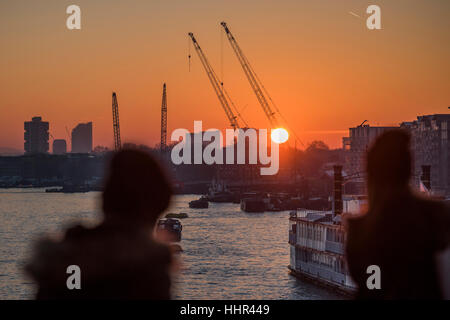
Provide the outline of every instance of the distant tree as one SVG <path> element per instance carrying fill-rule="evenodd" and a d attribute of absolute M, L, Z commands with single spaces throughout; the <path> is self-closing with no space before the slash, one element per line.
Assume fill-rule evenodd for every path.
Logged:
<path fill-rule="evenodd" d="M 314 140 L 316 141 L 312 141 L 308 146 L 306 150 L 306 152 L 308 152 L 316 150 L 329 150 L 329 149 L 328 145 L 324 143 L 325 142 L 318 140 Z"/>
<path fill-rule="evenodd" d="M 320 176 L 320 169 L 322 168 L 323 164 L 327 162 L 331 153 L 329 147 L 322 141 L 315 140 L 311 142 L 303 153 L 300 159 L 300 166 L 301 170 L 305 176 Z"/>
<path fill-rule="evenodd" d="M 96 146 L 93 151 L 95 153 L 103 153 L 111 151 L 107 148 L 108 147 L 102 146 L 98 145 L 100 146 Z"/>
<path fill-rule="evenodd" d="M 121 149 L 137 149 L 138 146 L 134 143 L 127 142 L 123 143 L 121 147 L 123 148 Z"/>
<path fill-rule="evenodd" d="M 142 144 L 138 145 L 134 143 L 126 142 L 122 145 L 122 149 L 137 149 L 147 153 L 154 154 L 158 152 L 160 150 L 158 149 L 152 148 L 146 145 Z"/>

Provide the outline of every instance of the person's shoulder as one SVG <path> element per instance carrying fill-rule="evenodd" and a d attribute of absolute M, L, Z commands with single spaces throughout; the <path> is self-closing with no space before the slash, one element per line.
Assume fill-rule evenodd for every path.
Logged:
<path fill-rule="evenodd" d="M 122 230 L 116 230 L 102 224 L 96 225 L 98 226 L 88 227 L 80 224 L 76 224 L 69 227 L 65 230 L 63 242 L 66 245 L 74 245 L 76 246 L 87 243 L 99 245 L 106 245 L 106 243 L 112 243 L 120 237 L 119 235 Z"/>
<path fill-rule="evenodd" d="M 81 225 L 77 224 L 68 228 L 65 232 L 65 240 L 71 240 L 79 238 L 85 236 L 90 233 L 90 230 L 85 227 Z"/>
<path fill-rule="evenodd" d="M 148 250 L 163 261 L 168 263 L 172 260 L 171 259 L 172 254 L 169 246 L 163 243 L 153 240 L 149 242 L 148 243 Z"/>
<path fill-rule="evenodd" d="M 34 244 L 31 258 L 25 266 L 25 272 L 35 279 L 39 281 L 39 279 L 45 279 L 54 274 L 56 269 L 60 268 L 63 263 L 64 258 L 67 256 L 68 252 L 67 247 L 64 240 L 52 238 L 48 236 L 46 236 L 37 240 Z"/>
<path fill-rule="evenodd" d="M 363 214 L 353 215 L 347 215 L 343 217 L 343 225 L 346 232 L 347 242 L 347 250 L 351 247 L 359 247 L 364 238 L 368 231 L 367 213 Z"/>
<path fill-rule="evenodd" d="M 422 212 L 426 215 L 431 216 L 434 218 L 441 219 L 444 221 L 450 221 L 450 209 L 449 202 L 445 201 L 417 196 L 416 199 L 416 203 L 417 207 L 421 209 Z"/>
<path fill-rule="evenodd" d="M 365 214 L 347 214 L 343 216 L 343 221 L 344 227 L 348 230 L 357 230 L 361 228 L 365 223 L 367 219 L 367 213 L 363 213 Z"/>

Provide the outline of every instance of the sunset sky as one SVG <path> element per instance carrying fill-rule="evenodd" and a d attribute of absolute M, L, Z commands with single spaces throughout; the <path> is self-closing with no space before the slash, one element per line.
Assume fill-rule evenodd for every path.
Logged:
<path fill-rule="evenodd" d="M 150 145 L 159 142 L 162 84 L 167 83 L 168 105 L 168 136 L 176 128 L 193 129 L 193 120 L 203 120 L 204 128 L 226 129 L 228 122 L 192 45 L 191 71 L 188 66 L 189 32 L 193 32 L 202 48 L 242 114 L 253 128 L 268 128 L 268 122 L 219 24 L 226 21 L 241 47 L 283 115 L 305 144 L 316 139 L 323 140 L 332 147 L 339 147 L 349 128 L 367 120 L 372 125 L 392 125 L 415 119 L 417 115 L 448 112 L 450 101 L 450 0 L 419 1 L 413 0 L 380 1 L 334 0 L 221 0 L 164 0 L 160 1 L 68 0 L 2 0 L 0 5 L 0 146 L 23 150 L 23 122 L 37 115 L 50 122 L 50 132 L 54 138 L 67 139 L 66 126 L 71 130 L 78 122 L 94 121 L 94 145 L 113 146 L 111 93 L 116 90 L 118 97 L 122 140 Z M 66 7 L 71 4 L 80 5 L 82 14 L 82 30 L 66 29 Z M 366 7 L 371 4 L 380 5 L 382 30 L 368 30 L 366 26 Z"/>

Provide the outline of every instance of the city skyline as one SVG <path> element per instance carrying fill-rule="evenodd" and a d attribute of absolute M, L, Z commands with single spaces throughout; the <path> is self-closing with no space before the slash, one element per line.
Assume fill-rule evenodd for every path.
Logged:
<path fill-rule="evenodd" d="M 445 7 L 450 9 L 450 4 L 440 0 L 429 4 L 418 1 L 377 2 L 382 11 L 382 30 L 368 30 L 365 25 L 367 2 L 342 1 L 338 4 L 330 1 L 300 3 L 286 0 L 277 7 L 267 1 L 258 1 L 257 11 L 253 1 L 220 3 L 176 1 L 170 4 L 161 2 L 110 5 L 105 1 L 78 1 L 82 11 L 82 30 L 68 31 L 65 26 L 67 3 L 51 3 L 41 4 L 18 1 L 7 5 L 1 4 L 0 21 L 2 73 L 0 79 L 1 110 L 9 110 L 0 120 L 2 131 L 0 146 L 23 150 L 23 121 L 38 115 L 50 123 L 50 132 L 55 139 L 67 138 L 66 127 L 74 128 L 77 123 L 95 121 L 94 146 L 103 145 L 112 148 L 113 142 L 111 92 L 117 91 L 119 102 L 122 140 L 153 146 L 159 142 L 160 126 L 161 84 L 167 81 L 168 117 L 168 135 L 176 128 L 190 127 L 194 120 L 202 120 L 207 127 L 223 130 L 229 125 L 192 46 L 189 72 L 189 41 L 187 33 L 194 32 L 239 110 L 252 127 L 268 127 L 267 121 L 219 24 L 222 20 L 227 22 L 269 92 L 285 117 L 305 144 L 314 140 L 322 140 L 333 148 L 340 147 L 348 129 L 368 120 L 371 125 L 391 126 L 415 119 L 417 115 L 444 113 L 448 111 L 449 35 L 450 23 L 444 16 Z M 360 20 L 349 12 L 359 14 Z"/>

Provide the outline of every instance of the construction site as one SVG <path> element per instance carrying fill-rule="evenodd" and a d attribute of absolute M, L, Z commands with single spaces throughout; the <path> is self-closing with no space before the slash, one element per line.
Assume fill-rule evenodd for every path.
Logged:
<path fill-rule="evenodd" d="M 90 132 L 90 145 L 86 148 L 75 149 L 72 142 L 72 153 L 67 152 L 66 142 L 62 139 L 55 139 L 48 129 L 48 121 L 41 136 L 40 147 L 25 141 L 25 155 L 18 157 L 0 157 L 0 187 L 33 186 L 62 186 L 71 185 L 78 186 L 76 190 L 101 190 L 104 170 L 112 151 L 117 151 L 123 148 L 139 148 L 149 152 L 159 158 L 172 180 L 176 193 L 188 193 L 205 194 L 218 191 L 242 194 L 248 192 L 282 192 L 308 199 L 314 197 L 319 199 L 326 198 L 329 193 L 332 179 L 332 169 L 334 165 L 343 165 L 343 171 L 348 181 L 346 188 L 347 193 L 364 193 L 364 154 L 371 142 L 384 131 L 395 127 L 372 127 L 365 120 L 357 127 L 349 129 L 349 137 L 344 137 L 342 148 L 332 150 L 319 140 L 306 146 L 287 122 L 241 48 L 226 22 L 221 22 L 220 26 L 250 86 L 250 90 L 256 97 L 256 102 L 265 118 L 268 132 L 272 132 L 272 140 L 283 136 L 283 141 L 279 143 L 279 169 L 275 175 L 260 175 L 262 163 L 236 162 L 237 139 L 226 145 L 222 143 L 224 159 L 221 163 L 208 164 L 203 161 L 186 163 L 175 165 L 171 160 L 171 152 L 177 141 L 169 141 L 168 124 L 170 120 L 169 114 L 177 114 L 179 106 L 168 106 L 168 90 L 170 84 L 163 83 L 160 113 L 160 141 L 156 146 L 138 145 L 127 143 L 126 133 L 121 133 L 119 110 L 127 112 L 126 106 L 119 107 L 118 92 L 112 92 L 112 149 L 106 148 L 92 149 L 92 123 L 88 124 Z M 450 191 L 450 172 L 448 168 L 448 144 L 442 145 L 440 133 L 447 133 L 450 128 L 446 126 L 449 114 L 418 117 L 418 121 L 405 122 L 397 126 L 410 130 L 414 138 L 415 170 L 415 183 L 419 186 L 422 166 L 430 166 L 433 190 L 443 195 Z M 194 48 L 203 69 L 218 100 L 217 106 L 208 112 L 223 112 L 228 125 L 226 129 L 239 130 L 244 133 L 251 130 L 259 131 L 244 117 L 226 89 L 223 82 L 211 64 L 197 37 L 190 31 L 188 35 L 189 44 Z M 245 160 L 249 157 L 249 141 L 244 134 Z M 54 142 L 53 154 L 48 154 L 49 136 Z M 188 133 L 193 138 L 200 135 L 201 142 L 205 131 Z M 234 151 L 233 161 L 224 158 L 229 150 Z M 188 61 L 190 71 L 192 58 L 189 48 Z M 207 145 L 203 142 L 201 153 Z"/>

